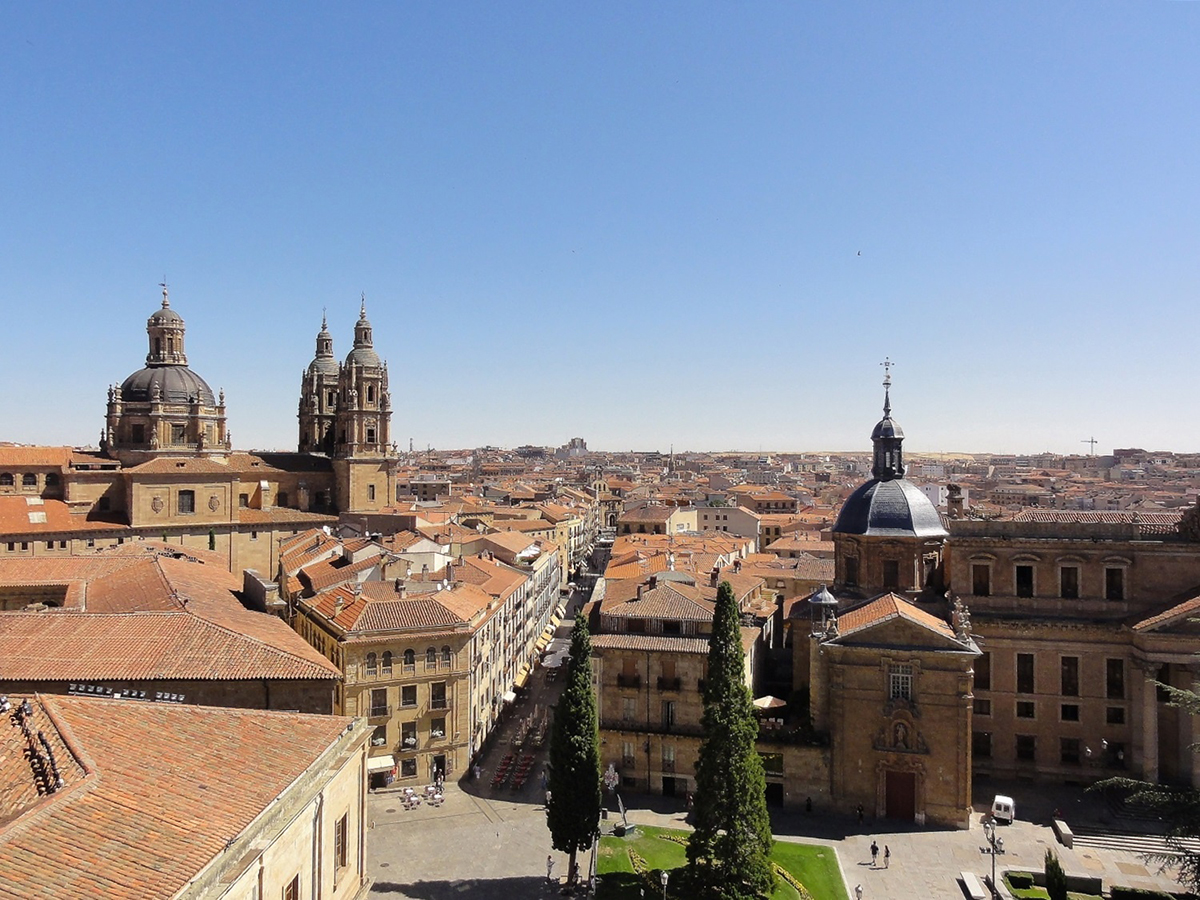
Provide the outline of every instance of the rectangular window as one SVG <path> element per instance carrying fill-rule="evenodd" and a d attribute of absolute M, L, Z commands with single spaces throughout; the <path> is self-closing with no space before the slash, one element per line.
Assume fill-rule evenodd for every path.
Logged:
<path fill-rule="evenodd" d="M 1060 719 L 1064 722 L 1078 722 L 1080 719 L 1080 709 L 1078 704 L 1062 704 L 1060 710 Z"/>
<path fill-rule="evenodd" d="M 370 699 L 371 717 L 377 717 L 388 715 L 387 692 L 387 688 L 381 688 L 377 689 L 372 689 L 370 693 Z"/>
<path fill-rule="evenodd" d="M 367 444 L 374 444 L 376 441 L 376 430 L 373 428 L 367 428 Z"/>
<path fill-rule="evenodd" d="M 405 778 L 410 777 L 415 777 L 417 774 L 417 762 L 416 758 L 401 759 L 400 766 L 400 776 Z"/>
<path fill-rule="evenodd" d="M 990 583 L 991 567 L 986 564 L 972 564 L 972 574 L 973 594 L 977 596 L 981 596 L 985 597 L 990 596 Z"/>
<path fill-rule="evenodd" d="M 1015 581 L 1016 595 L 1019 597 L 1030 598 L 1034 596 L 1034 567 L 1031 565 L 1017 565 L 1015 568 Z"/>
<path fill-rule="evenodd" d="M 980 716 L 991 716 L 991 702 L 989 699 L 975 698 L 973 702 L 973 710 L 975 715 Z"/>
<path fill-rule="evenodd" d="M 384 746 L 387 742 L 387 725 L 383 724 L 376 727 L 373 732 L 371 740 L 371 746 Z"/>
<path fill-rule="evenodd" d="M 1035 718 L 1035 701 L 1017 701 L 1016 706 L 1016 717 L 1021 718 L 1031 719 Z"/>
<path fill-rule="evenodd" d="M 275 505 L 278 507 L 286 507 L 288 504 L 288 494 L 285 492 L 278 492 Z"/>
<path fill-rule="evenodd" d="M 634 747 L 632 742 L 624 741 L 622 744 L 622 765 L 629 768 L 635 764 L 634 755 Z"/>
<path fill-rule="evenodd" d="M 298 874 L 284 886 L 282 894 L 283 900 L 300 900 L 300 879 Z"/>
<path fill-rule="evenodd" d="M 1106 708 L 1106 724 L 1111 725 L 1124 725 L 1126 720 L 1124 707 L 1115 706 L 1110 706 Z"/>
<path fill-rule="evenodd" d="M 675 701 L 662 701 L 661 712 L 662 710 L 662 724 L 664 728 L 669 728 L 675 724 L 675 718 L 676 710 Z"/>
<path fill-rule="evenodd" d="M 337 868 L 345 868 L 348 863 L 348 814 L 343 814 L 335 824 L 335 837 L 334 841 L 335 863 Z"/>
<path fill-rule="evenodd" d="M 976 659 L 974 666 L 974 687 L 981 690 L 991 690 L 991 659 L 990 652 L 984 652 L 981 656 Z"/>
<path fill-rule="evenodd" d="M 1060 759 L 1063 764 L 1076 765 L 1080 764 L 1080 741 L 1076 738 L 1065 738 L 1060 738 Z"/>
<path fill-rule="evenodd" d="M 680 635 L 682 631 L 682 627 L 681 622 L 674 620 L 662 620 L 662 633 L 668 635 Z"/>
<path fill-rule="evenodd" d="M 417 689 L 416 685 L 405 685 L 401 687 L 401 705 L 404 707 L 415 707 L 417 704 Z"/>
<path fill-rule="evenodd" d="M 624 697 L 622 700 L 622 718 L 624 721 L 631 722 L 636 718 L 636 698 Z"/>
<path fill-rule="evenodd" d="M 430 736 L 434 739 L 443 739 L 446 735 L 446 721 L 445 717 L 431 719 L 430 730 Z"/>
<path fill-rule="evenodd" d="M 436 682 L 430 684 L 430 707 L 433 709 L 443 709 L 447 708 L 446 682 Z"/>
<path fill-rule="evenodd" d="M 900 565 L 898 560 L 883 560 L 883 587 L 891 591 L 900 587 Z"/>
<path fill-rule="evenodd" d="M 1125 569 L 1118 567 L 1106 567 L 1105 572 L 1105 596 L 1107 600 L 1120 601 L 1125 599 L 1124 581 Z"/>
<path fill-rule="evenodd" d="M 1018 760 L 1031 761 L 1035 761 L 1036 757 L 1036 738 L 1032 735 L 1016 735 L 1016 755 Z"/>
<path fill-rule="evenodd" d="M 184 443 L 185 439 L 185 426 L 181 424 L 171 424 L 171 443 L 176 445 Z"/>
<path fill-rule="evenodd" d="M 178 493 L 178 514 L 194 514 L 195 510 L 195 494 L 194 490 L 180 490 Z"/>
<path fill-rule="evenodd" d="M 669 772 L 675 771 L 676 754 L 674 745 L 663 744 L 662 749 L 662 767 L 664 771 Z"/>
<path fill-rule="evenodd" d="M 889 690 L 888 695 L 890 699 L 900 699 L 911 700 L 913 692 L 913 666 L 905 664 L 897 664 L 889 667 Z"/>
<path fill-rule="evenodd" d="M 240 493 L 238 502 L 239 508 L 249 508 L 249 497 L 248 493 Z"/>
<path fill-rule="evenodd" d="M 376 488 L 374 484 L 370 484 L 372 485 L 368 485 L 368 500 L 373 502 L 376 498 Z"/>
<path fill-rule="evenodd" d="M 1016 660 L 1016 692 L 1030 694 L 1034 693 L 1035 678 L 1034 655 L 1027 653 L 1018 653 Z"/>
<path fill-rule="evenodd" d="M 1075 599 L 1079 597 L 1080 577 L 1080 571 L 1078 566 L 1067 566 L 1065 565 L 1060 568 L 1060 597 L 1067 599 Z"/>
<path fill-rule="evenodd" d="M 647 624 L 645 619 L 641 618 L 631 618 L 626 620 L 626 631 L 629 633 L 635 633 L 640 634 L 645 633 Z"/>
<path fill-rule="evenodd" d="M 1125 699 L 1124 678 L 1124 659 L 1106 659 L 1106 699 Z"/>
<path fill-rule="evenodd" d="M 974 756 L 980 758 L 990 758 L 992 754 L 992 734 L 989 732 L 983 732 L 977 731 L 972 733 L 972 751 Z"/>
<path fill-rule="evenodd" d="M 854 586 L 858 584 L 859 578 L 858 559 L 851 557 L 845 558 L 845 581 L 847 585 Z"/>
<path fill-rule="evenodd" d="M 1079 658 L 1072 656 L 1063 656 L 1061 662 L 1060 693 L 1064 696 L 1079 696 Z"/>
<path fill-rule="evenodd" d="M 415 722 L 406 722 L 401 724 L 401 746 L 406 749 L 410 749 L 415 747 L 417 743 L 417 731 Z"/>
<path fill-rule="evenodd" d="M 145 426 L 142 424 L 135 424 L 131 426 L 131 434 L 130 432 L 131 443 L 138 444 L 142 444 L 146 442 L 145 431 Z"/>

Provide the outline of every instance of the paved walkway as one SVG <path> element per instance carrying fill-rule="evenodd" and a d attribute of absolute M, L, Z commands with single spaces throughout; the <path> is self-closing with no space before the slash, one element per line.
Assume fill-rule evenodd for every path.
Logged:
<path fill-rule="evenodd" d="M 827 845 L 835 850 L 851 897 L 856 883 L 863 886 L 863 897 L 902 900 L 962 900 L 964 894 L 956 879 L 960 870 L 990 877 L 991 863 L 981 825 L 983 809 L 993 792 L 1009 793 L 1017 798 L 1019 821 L 999 829 L 1006 852 L 997 858 L 997 869 L 1041 869 L 1046 848 L 1053 848 L 1068 873 L 1103 877 L 1106 888 L 1114 884 L 1177 890 L 1170 875 L 1153 873 L 1133 852 L 1086 847 L 1071 850 L 1058 845 L 1047 823 L 1054 807 L 1083 822 L 1105 819 L 1101 799 L 1064 786 L 991 784 L 975 790 L 981 800 L 969 830 L 902 830 L 889 823 L 866 823 L 861 831 L 852 817 L 774 811 L 773 824 L 777 839 Z M 557 896 L 557 881 L 566 874 L 566 855 L 551 850 L 542 802 L 501 792 L 490 795 L 448 784 L 443 806 L 405 810 L 396 794 L 378 793 L 369 798 L 368 866 L 375 883 L 371 896 L 444 900 L 469 896 L 495 900 Z M 685 814 L 662 797 L 628 796 L 630 822 L 685 828 Z M 869 848 L 873 838 L 880 847 L 879 864 L 872 867 Z M 554 859 L 554 887 L 546 879 L 546 855 Z M 884 845 L 891 849 L 890 866 L 882 867 Z M 580 865 L 586 872 L 587 858 L 580 858 Z"/>

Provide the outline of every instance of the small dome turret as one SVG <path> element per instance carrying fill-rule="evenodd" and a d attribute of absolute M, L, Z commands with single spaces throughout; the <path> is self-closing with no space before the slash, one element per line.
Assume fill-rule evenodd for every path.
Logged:
<path fill-rule="evenodd" d="M 373 347 L 372 326 L 366 315 L 365 306 L 365 295 L 363 295 L 360 310 L 360 316 L 355 325 L 355 334 L 353 348 L 346 358 L 346 365 L 356 364 L 360 366 L 378 367 L 382 365 L 380 358 Z"/>

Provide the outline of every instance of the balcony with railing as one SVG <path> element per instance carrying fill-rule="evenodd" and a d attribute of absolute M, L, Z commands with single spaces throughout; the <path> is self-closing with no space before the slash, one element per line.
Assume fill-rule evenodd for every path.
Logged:
<path fill-rule="evenodd" d="M 635 674 L 631 675 L 621 674 L 617 674 L 617 686 L 621 688 L 631 688 L 636 689 L 640 687 L 640 675 Z"/>
<path fill-rule="evenodd" d="M 682 682 L 681 678 L 675 677 L 671 678 L 660 676 L 657 680 L 657 687 L 659 691 L 677 692 L 681 690 Z"/>

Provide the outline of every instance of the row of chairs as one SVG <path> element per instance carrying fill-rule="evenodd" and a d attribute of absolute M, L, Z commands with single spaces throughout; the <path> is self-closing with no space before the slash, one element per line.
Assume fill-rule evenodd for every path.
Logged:
<path fill-rule="evenodd" d="M 519 790 L 524 784 L 527 779 L 534 760 L 534 754 L 524 754 L 520 762 L 517 767 L 512 786 L 512 790 Z"/>
<path fill-rule="evenodd" d="M 505 755 L 497 767 L 492 780 L 491 785 L 494 789 L 503 785 L 508 779 L 514 758 L 514 754 L 510 753 Z"/>

